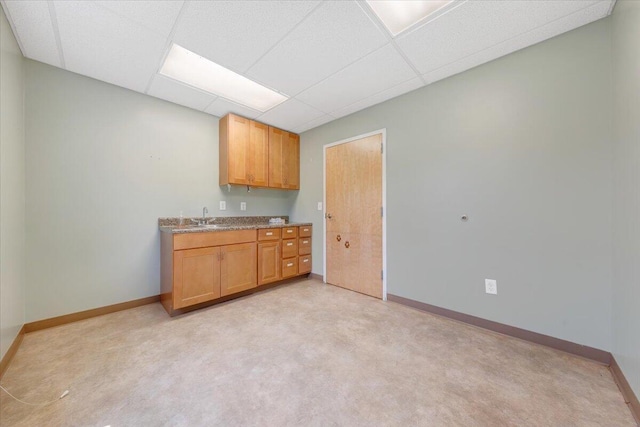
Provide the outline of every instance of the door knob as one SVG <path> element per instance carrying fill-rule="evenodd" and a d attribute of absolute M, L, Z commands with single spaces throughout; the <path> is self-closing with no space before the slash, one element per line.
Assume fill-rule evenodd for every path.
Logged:
<path fill-rule="evenodd" d="M 341 236 L 338 234 L 336 238 L 336 239 L 339 243 L 341 240 Z"/>
<path fill-rule="evenodd" d="M 332 215 L 330 213 L 326 213 L 328 214 L 325 214 L 325 218 L 330 219 L 332 219 Z"/>
<path fill-rule="evenodd" d="M 345 248 L 349 249 L 348 248 L 350 247 L 350 245 L 349 241 L 346 241 L 345 244 Z"/>

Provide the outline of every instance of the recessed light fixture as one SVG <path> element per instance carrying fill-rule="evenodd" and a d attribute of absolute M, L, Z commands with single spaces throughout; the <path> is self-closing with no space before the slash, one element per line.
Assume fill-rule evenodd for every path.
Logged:
<path fill-rule="evenodd" d="M 160 74 L 213 94 L 220 96 L 259 111 L 266 111 L 288 99 L 287 97 L 207 59 L 176 44 L 173 44 L 160 71 Z"/>
<path fill-rule="evenodd" d="M 391 33 L 394 37 L 398 34 L 437 11 L 453 0 L 411 0 L 407 1 L 399 0 L 367 0 L 368 4 Z"/>

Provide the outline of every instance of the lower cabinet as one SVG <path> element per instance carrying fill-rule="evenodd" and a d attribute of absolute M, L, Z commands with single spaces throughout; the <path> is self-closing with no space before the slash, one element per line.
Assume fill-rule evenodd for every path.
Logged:
<path fill-rule="evenodd" d="M 298 227 L 290 227 L 214 232 L 182 233 L 161 233 L 161 302 L 169 314 L 174 315 L 191 306 L 219 299 L 284 279 L 311 272 L 311 226 L 300 227 L 300 239 Z"/>
<path fill-rule="evenodd" d="M 177 309 L 219 298 L 221 296 L 220 281 L 220 247 L 213 247 L 209 248 L 201 248 L 175 251 L 173 256 L 174 262 L 174 302 L 173 307 Z"/>
<path fill-rule="evenodd" d="M 256 243 L 247 243 L 243 244 L 231 245 L 221 247 L 220 255 L 221 259 L 220 270 L 221 274 L 220 281 L 220 296 L 225 296 L 253 288 L 257 287 L 256 248 Z"/>
<path fill-rule="evenodd" d="M 258 284 L 261 285 L 271 283 L 280 280 L 282 277 L 281 273 L 280 252 L 280 241 L 270 241 L 266 242 L 258 242 Z"/>

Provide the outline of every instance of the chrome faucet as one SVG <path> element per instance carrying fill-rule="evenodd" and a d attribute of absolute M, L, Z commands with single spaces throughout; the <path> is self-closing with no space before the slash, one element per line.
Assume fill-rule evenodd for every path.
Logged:
<path fill-rule="evenodd" d="M 208 212 L 208 211 L 207 207 L 203 207 L 203 212 L 202 219 L 193 219 L 192 217 L 191 221 L 195 223 L 199 226 L 203 226 L 208 224 L 209 221 L 207 220 L 206 215 Z"/>

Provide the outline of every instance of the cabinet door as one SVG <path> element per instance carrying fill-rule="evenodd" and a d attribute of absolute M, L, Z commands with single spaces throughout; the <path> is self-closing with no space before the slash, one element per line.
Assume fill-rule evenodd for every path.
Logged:
<path fill-rule="evenodd" d="M 280 245 L 280 241 L 271 241 L 269 242 L 262 242 L 258 244 L 258 285 L 261 285 L 273 282 L 281 279 Z"/>
<path fill-rule="evenodd" d="M 220 284 L 220 249 L 216 247 L 193 249 L 174 251 L 174 279 L 173 308 L 177 309 L 219 298 L 221 293 Z"/>
<path fill-rule="evenodd" d="M 299 147 L 299 135 L 291 133 L 287 133 L 287 137 L 282 151 L 283 161 L 282 160 L 283 166 L 283 187 L 287 189 L 299 189 L 299 164 L 300 160 Z"/>
<path fill-rule="evenodd" d="M 228 179 L 228 183 L 249 185 L 249 176 L 250 174 L 246 166 L 252 163 L 249 159 L 250 153 L 250 148 L 251 120 L 231 114 L 227 116 L 228 120 L 228 131 L 226 145 L 227 150 L 226 155 Z M 225 161 L 222 157 L 222 149 L 221 152 L 221 161 Z"/>
<path fill-rule="evenodd" d="M 269 127 L 269 187 L 278 188 L 284 188 L 283 163 L 283 150 L 288 143 L 288 132 L 273 127 Z"/>
<path fill-rule="evenodd" d="M 220 269 L 221 273 L 220 282 L 220 292 L 221 296 L 225 296 L 242 291 L 257 287 L 257 244 L 255 242 L 241 244 L 221 246 L 221 262 Z"/>
<path fill-rule="evenodd" d="M 249 185 L 265 187 L 268 186 L 268 173 L 269 159 L 268 155 L 269 149 L 269 128 L 267 125 L 250 120 L 250 134 L 246 170 L 248 177 Z"/>

